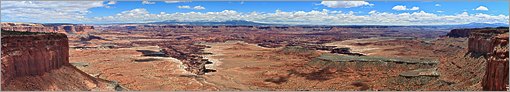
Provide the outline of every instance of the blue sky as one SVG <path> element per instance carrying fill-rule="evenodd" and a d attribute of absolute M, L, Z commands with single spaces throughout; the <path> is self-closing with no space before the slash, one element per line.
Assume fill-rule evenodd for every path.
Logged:
<path fill-rule="evenodd" d="M 270 1 L 246 1 L 242 2 L 238 1 L 208 2 L 199 1 L 187 2 L 175 2 L 153 1 L 148 2 L 136 1 L 83 1 L 79 2 L 65 1 L 34 1 L 26 2 L 8 1 L 10 2 L 2 1 L 2 22 L 29 22 L 52 23 L 60 22 L 77 23 L 142 23 L 168 20 L 189 21 L 215 21 L 238 20 L 246 20 L 265 23 L 288 24 L 316 24 L 347 25 L 379 25 L 383 24 L 392 25 L 431 25 L 454 24 L 461 24 L 474 22 L 493 23 L 508 23 L 509 7 L 509 1 L 489 2 L 462 2 L 458 1 L 442 2 L 434 2 L 430 1 L 426 2 L 366 1 L 296 1 L 292 2 Z M 52 4 L 52 6 L 44 6 L 44 5 Z"/>
<path fill-rule="evenodd" d="M 166 13 L 177 12 L 219 12 L 225 10 L 234 10 L 240 12 L 250 12 L 254 11 L 259 12 L 273 12 L 278 9 L 284 11 L 306 11 L 327 9 L 330 10 L 353 11 L 356 12 L 361 11 L 360 15 L 361 14 L 366 14 L 373 10 L 384 12 L 397 13 L 412 12 L 414 11 L 400 11 L 392 10 L 392 7 L 399 5 L 405 5 L 409 7 L 415 6 L 420 8 L 420 10 L 427 12 L 445 11 L 446 12 L 436 14 L 457 14 L 461 13 L 465 11 L 475 13 L 483 13 L 497 15 L 501 14 L 508 15 L 508 2 L 401 2 L 377 1 L 369 2 L 375 4 L 372 6 L 367 6 L 348 8 L 330 8 L 324 5 L 320 5 L 321 1 L 310 2 L 308 1 L 283 2 L 275 1 L 271 2 L 255 1 L 248 1 L 242 2 L 238 1 L 224 2 L 203 2 L 198 1 L 194 2 L 172 3 L 157 2 L 154 4 L 143 4 L 139 1 L 121 1 L 113 5 L 109 5 L 114 8 L 108 8 L 100 7 L 91 9 L 92 13 L 88 16 L 104 16 L 113 15 L 119 13 L 123 11 L 130 10 L 138 8 L 145 8 L 151 13 L 168 12 Z M 184 6 L 182 5 L 195 6 L 202 6 L 207 8 L 203 10 L 183 9 L 176 8 L 178 6 Z M 472 10 L 480 6 L 484 6 L 490 9 L 489 11 L 484 11 Z M 439 4 L 441 6 L 435 6 L 435 4 Z"/>

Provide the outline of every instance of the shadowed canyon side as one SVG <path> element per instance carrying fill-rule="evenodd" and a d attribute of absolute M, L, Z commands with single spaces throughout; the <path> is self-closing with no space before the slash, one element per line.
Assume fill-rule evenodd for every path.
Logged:
<path fill-rule="evenodd" d="M 65 91 L 66 90 L 70 91 L 75 90 L 114 90 L 109 81 L 94 78 L 72 66 L 69 62 L 69 52 L 68 39 L 65 34 L 57 33 L 20 32 L 12 31 L 4 31 L 3 29 L 1 33 L 2 37 L 2 71 L 2 78 L 1 82 L 2 90 L 61 90 Z"/>

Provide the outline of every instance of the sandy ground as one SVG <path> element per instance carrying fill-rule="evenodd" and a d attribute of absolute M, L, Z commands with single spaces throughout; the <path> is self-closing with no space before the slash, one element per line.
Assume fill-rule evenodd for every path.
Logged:
<path fill-rule="evenodd" d="M 207 81 L 217 86 L 222 90 L 360 90 L 360 87 L 356 83 L 363 85 L 371 85 L 371 90 L 376 90 L 383 89 L 385 86 L 386 78 L 398 76 L 399 72 L 408 69 L 401 65 L 397 65 L 398 69 L 387 71 L 382 71 L 378 70 L 371 65 L 367 65 L 360 69 L 338 70 L 326 70 L 331 72 L 329 73 L 323 73 L 313 67 L 307 65 L 310 60 L 294 55 L 287 55 L 275 52 L 281 48 L 265 48 L 257 46 L 254 44 L 248 44 L 241 42 L 228 42 L 226 43 L 222 43 L 206 44 L 212 47 L 205 49 L 206 52 L 210 52 L 215 54 L 206 56 L 215 63 L 217 63 L 210 66 L 217 70 L 217 72 L 209 73 L 204 76 Z M 291 71 L 297 71 L 304 74 L 291 74 Z M 315 77 L 320 77 L 325 79 L 315 79 Z M 269 80 L 276 80 L 276 82 L 268 81 Z"/>
<path fill-rule="evenodd" d="M 109 86 L 109 82 L 97 80 L 81 72 L 72 66 L 65 65 L 57 69 L 51 70 L 51 71 L 43 74 L 39 76 L 27 76 L 19 77 L 9 81 L 9 85 L 1 90 L 8 91 L 25 91 L 29 90 L 34 91 L 73 91 L 71 90 L 78 91 L 114 91 L 114 87 Z"/>
<path fill-rule="evenodd" d="M 265 48 L 252 44 L 235 41 L 231 41 L 223 43 L 202 43 L 211 47 L 204 50 L 214 54 L 203 56 L 214 63 L 205 66 L 209 69 L 217 70 L 214 72 L 210 72 L 203 75 L 195 75 L 187 72 L 178 60 L 170 57 L 150 57 L 142 56 L 141 52 L 135 50 L 150 50 L 157 51 L 161 48 L 155 46 L 112 49 L 70 50 L 70 62 L 75 63 L 88 63 L 88 66 L 79 68 L 84 71 L 97 77 L 109 80 L 117 81 L 125 87 L 131 90 L 151 90 L 155 91 L 168 90 L 368 90 L 389 90 L 387 82 L 389 78 L 397 77 L 400 72 L 407 71 L 412 68 L 403 64 L 396 65 L 388 64 L 382 65 L 366 63 L 349 63 L 345 66 L 355 68 L 343 68 L 346 70 L 329 69 L 322 66 L 313 66 L 309 65 L 310 59 L 299 55 L 277 53 L 282 48 Z M 359 40 L 350 40 L 341 42 L 327 43 L 331 45 L 350 47 L 356 52 L 368 53 L 372 53 L 380 51 L 384 52 L 387 51 L 379 47 L 367 45 L 359 47 L 351 44 L 357 42 L 368 42 L 381 41 L 381 39 L 363 39 Z M 151 58 L 153 60 L 146 62 L 135 62 L 137 60 Z M 381 69 L 390 69 L 388 70 L 380 70 L 380 67 L 389 67 Z M 360 64 L 368 64 L 359 67 Z M 387 48 L 395 48 L 391 46 Z"/>
<path fill-rule="evenodd" d="M 160 48 L 152 46 L 153 47 L 139 47 L 119 49 L 100 49 L 78 50 L 70 50 L 70 63 L 85 63 L 89 65 L 85 67 L 77 67 L 87 73 L 100 78 L 108 80 L 116 81 L 125 87 L 131 90 L 155 90 L 153 91 L 162 90 L 215 90 L 215 88 L 207 85 L 198 80 L 197 76 L 193 74 L 187 72 L 177 59 L 172 58 L 168 57 L 148 57 L 142 56 L 141 52 L 137 52 L 136 50 L 154 50 L 156 51 Z M 143 62 L 136 62 L 136 60 L 142 59 L 146 59 L 148 58 L 153 58 L 149 61 Z"/>
<path fill-rule="evenodd" d="M 365 46 L 358 46 L 353 44 L 360 43 L 371 43 L 381 41 L 395 40 L 394 39 L 388 38 L 383 39 L 379 38 L 368 38 L 366 39 L 357 39 L 341 41 L 337 41 L 324 44 L 327 46 L 336 46 L 340 48 L 344 47 L 351 48 L 351 52 L 361 53 L 367 55 L 372 55 L 376 54 L 376 55 L 382 52 L 385 52 L 384 49 L 389 49 L 396 48 L 399 46 L 387 47 L 389 46 L 384 47 L 378 46 L 369 45 Z M 387 51 L 386 52 L 387 54 Z"/>

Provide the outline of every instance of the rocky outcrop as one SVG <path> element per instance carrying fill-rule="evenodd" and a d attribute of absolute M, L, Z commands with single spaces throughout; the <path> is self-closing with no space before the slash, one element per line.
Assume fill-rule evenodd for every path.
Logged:
<path fill-rule="evenodd" d="M 68 59 L 68 53 L 69 47 L 67 38 L 65 34 L 56 34 L 52 33 L 50 34 L 45 34 L 23 35 L 8 35 L 2 34 L 2 44 L 1 42 L 2 52 L 2 86 L 4 86 L 6 81 L 16 77 L 26 76 L 33 75 L 39 75 L 54 69 L 56 69 L 64 65 L 69 64 Z"/>
<path fill-rule="evenodd" d="M 12 30 L 21 31 L 38 32 L 58 32 L 55 30 L 53 30 L 53 27 L 45 27 L 45 26 L 41 24 L 25 23 L 1 23 L 2 27 L 0 28 L 3 30 Z"/>
<path fill-rule="evenodd" d="M 481 85 L 483 90 L 500 91 L 507 90 L 508 84 L 508 52 L 508 42 L 509 36 L 508 31 L 508 27 L 502 27 L 498 28 L 488 28 L 466 29 L 463 30 L 469 30 L 468 45 L 468 50 L 467 54 L 469 54 L 472 56 L 466 56 L 463 62 L 456 62 L 444 63 L 449 65 L 450 63 L 463 71 L 467 71 L 471 72 L 472 79 L 467 81 L 478 80 L 482 78 Z M 460 76 L 449 78 L 443 79 L 452 83 L 461 83 L 461 81 L 455 81 L 458 80 L 463 80 L 465 81 L 470 78 L 465 77 L 468 74 L 461 74 L 465 76 Z M 478 58 L 476 59 L 469 59 L 471 58 Z M 472 81 L 475 83 L 478 81 Z"/>
<path fill-rule="evenodd" d="M 471 29 L 454 29 L 450 31 L 446 36 L 451 37 L 468 37 L 471 30 L 472 32 L 472 29 Z"/>
<path fill-rule="evenodd" d="M 94 30 L 94 27 L 92 26 L 88 26 L 82 25 L 80 26 L 76 26 L 75 29 L 76 32 L 89 32 Z"/>
<path fill-rule="evenodd" d="M 332 49 L 330 53 L 335 53 L 348 55 L 361 56 L 365 56 L 365 55 L 360 53 L 356 53 L 350 52 L 350 48 L 336 48 Z"/>
<path fill-rule="evenodd" d="M 508 32 L 508 27 L 498 27 L 496 28 L 479 28 L 463 29 L 454 29 L 449 32 L 449 34 L 448 32 L 446 36 L 451 37 L 470 37 L 471 33 L 474 31 L 479 31 L 483 30 L 486 31 L 490 31 L 507 30 Z"/>
<path fill-rule="evenodd" d="M 1 46 L 1 66 L 1 91 L 17 91 L 40 90 L 47 91 L 88 90 L 103 91 L 126 90 L 114 82 L 93 77 L 73 66 L 69 62 L 69 48 L 68 39 L 66 35 L 62 33 L 29 32 L 10 31 L 1 31 L 1 38 L 2 41 Z"/>
<path fill-rule="evenodd" d="M 491 39 L 492 44 L 490 45 L 495 46 L 489 54 L 489 58 L 487 60 L 487 64 L 484 78 L 482 82 L 483 90 L 498 91 L 502 91 L 507 90 L 509 78 L 508 76 L 509 72 L 509 61 L 508 57 L 509 59 L 508 43 L 509 35 L 508 33 L 506 34 L 502 34 Z"/>
<path fill-rule="evenodd" d="M 60 25 L 48 25 L 33 23 L 18 23 L 4 22 L 6 23 L 1 23 L 2 27 L 1 28 L 2 30 L 19 31 L 38 32 L 49 32 L 68 33 L 84 33 L 89 32 L 94 30 L 94 28 L 93 26 L 85 25 L 65 24 Z"/>
<path fill-rule="evenodd" d="M 491 44 L 496 42 L 493 42 L 497 40 L 493 40 L 496 35 L 506 33 L 509 31 L 508 28 L 499 28 L 495 29 L 493 28 L 489 28 L 487 29 L 477 29 L 473 31 L 471 31 L 469 36 L 468 43 L 468 51 L 474 55 L 486 55 L 491 52 L 493 51 L 494 47 L 496 47 L 496 44 Z"/>

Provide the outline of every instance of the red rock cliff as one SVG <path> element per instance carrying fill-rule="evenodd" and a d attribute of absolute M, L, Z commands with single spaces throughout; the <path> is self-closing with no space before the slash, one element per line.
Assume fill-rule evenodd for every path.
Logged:
<path fill-rule="evenodd" d="M 482 82 L 483 90 L 498 91 L 502 91 L 507 90 L 508 83 L 509 79 L 508 75 L 509 73 L 509 53 L 508 49 L 509 35 L 508 33 L 506 34 L 502 34 L 495 37 L 491 39 L 491 45 L 495 47 L 492 50 L 489 54 L 489 58 L 487 59 L 487 63 L 486 70 L 484 78 Z"/>
<path fill-rule="evenodd" d="M 56 69 L 64 65 L 69 64 L 68 59 L 69 54 L 68 53 L 69 48 L 68 43 L 68 39 L 65 34 L 55 33 L 50 34 L 45 34 L 23 35 L 6 35 L 2 34 L 1 53 L 2 67 L 1 74 L 2 72 L 1 80 L 3 88 L 6 81 L 11 79 L 17 77 L 32 75 L 39 75 L 43 73 L 47 72 L 53 69 Z"/>
<path fill-rule="evenodd" d="M 12 30 L 21 31 L 38 32 L 57 32 L 51 27 L 46 27 L 40 24 L 24 23 L 4 23 L 0 24 L 2 25 L 1 29 L 4 30 Z"/>
<path fill-rule="evenodd" d="M 508 32 L 508 28 L 501 28 L 493 29 L 495 28 L 492 28 L 488 29 L 477 29 L 473 31 L 470 31 L 469 39 L 468 40 L 468 51 L 472 53 L 477 54 L 485 55 L 493 51 L 493 50 L 496 45 L 497 44 L 493 44 L 495 40 L 493 40 L 496 35 L 506 33 Z"/>

